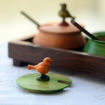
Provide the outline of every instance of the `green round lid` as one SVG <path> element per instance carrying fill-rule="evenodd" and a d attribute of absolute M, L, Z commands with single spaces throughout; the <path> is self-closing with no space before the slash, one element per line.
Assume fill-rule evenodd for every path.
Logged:
<path fill-rule="evenodd" d="M 38 81 L 36 78 L 41 74 L 35 73 L 37 74 L 31 74 L 25 75 L 17 79 L 17 81 L 16 81 L 19 86 L 30 91 L 38 92 L 43 93 L 47 93 L 56 92 L 61 90 L 69 86 L 72 82 L 67 76 L 62 75 L 58 74 L 50 73 L 46 74 L 50 77 L 50 80 L 48 81 Z"/>

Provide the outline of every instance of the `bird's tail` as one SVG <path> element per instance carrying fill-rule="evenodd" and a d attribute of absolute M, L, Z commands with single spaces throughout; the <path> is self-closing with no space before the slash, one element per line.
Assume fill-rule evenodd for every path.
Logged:
<path fill-rule="evenodd" d="M 28 65 L 27 67 L 29 70 L 32 69 L 36 69 L 36 66 Z"/>
<path fill-rule="evenodd" d="M 73 19 L 77 18 L 75 16 L 71 16 L 72 20 Z"/>

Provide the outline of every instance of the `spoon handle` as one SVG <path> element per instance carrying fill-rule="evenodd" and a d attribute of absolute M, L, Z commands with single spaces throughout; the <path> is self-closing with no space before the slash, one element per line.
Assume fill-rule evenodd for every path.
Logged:
<path fill-rule="evenodd" d="M 74 25 L 80 30 L 85 33 L 85 34 L 93 39 L 98 40 L 94 35 L 90 33 L 85 29 L 78 24 L 78 23 L 74 21 L 74 18 L 73 20 L 72 18 L 71 23 Z"/>
<path fill-rule="evenodd" d="M 38 26 L 36 27 L 40 27 L 40 24 L 37 22 L 27 14 L 25 12 L 21 11 L 21 14 L 30 20 L 35 24 Z"/>

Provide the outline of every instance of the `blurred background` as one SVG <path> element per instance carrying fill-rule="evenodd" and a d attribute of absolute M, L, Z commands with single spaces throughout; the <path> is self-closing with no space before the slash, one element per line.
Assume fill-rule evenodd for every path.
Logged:
<path fill-rule="evenodd" d="M 20 11 L 23 10 L 35 19 L 41 24 L 52 21 L 60 21 L 60 19 L 57 14 L 60 8 L 59 4 L 61 3 L 65 3 L 68 5 L 68 9 L 73 15 L 77 17 L 77 21 L 85 25 L 87 29 L 91 32 L 100 31 L 105 31 L 105 0 L 0 0 L 0 42 L 4 42 L 19 38 L 29 35 L 34 34 L 36 31 L 36 26 L 20 14 Z"/>

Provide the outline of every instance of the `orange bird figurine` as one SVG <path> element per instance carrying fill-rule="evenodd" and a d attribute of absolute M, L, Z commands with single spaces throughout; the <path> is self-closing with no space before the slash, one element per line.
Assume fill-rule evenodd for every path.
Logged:
<path fill-rule="evenodd" d="M 47 74 L 49 72 L 50 68 L 50 66 L 53 61 L 50 57 L 46 57 L 45 59 L 44 57 L 44 60 L 36 65 L 34 66 L 30 65 L 29 64 L 27 68 L 30 70 L 31 69 L 33 69 L 37 71 L 42 75 L 36 79 L 40 80 L 44 80 L 43 81 L 49 80 L 49 77 L 46 75 L 44 74 Z"/>

